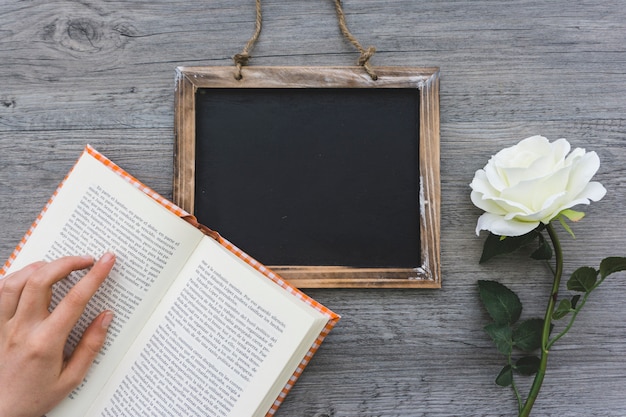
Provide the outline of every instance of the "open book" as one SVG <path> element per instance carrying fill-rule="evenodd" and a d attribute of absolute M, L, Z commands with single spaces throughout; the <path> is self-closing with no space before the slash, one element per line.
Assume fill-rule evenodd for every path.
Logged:
<path fill-rule="evenodd" d="M 116 313 L 105 345 L 82 384 L 48 416 L 240 416 L 261 416 L 272 415 L 339 317 L 286 282 L 220 236 L 197 224 L 191 216 L 151 190 L 88 145 L 85 150 L 1 271 L 0 277 L 39 259 L 51 260 L 61 256 L 87 253 L 97 258 L 107 250 L 116 253 L 117 261 L 110 275 L 93 298 L 68 342 L 68 352 L 75 346 L 87 325 L 101 310 L 110 309 Z M 85 272 L 76 272 L 55 285 L 52 304 L 56 304 Z"/>

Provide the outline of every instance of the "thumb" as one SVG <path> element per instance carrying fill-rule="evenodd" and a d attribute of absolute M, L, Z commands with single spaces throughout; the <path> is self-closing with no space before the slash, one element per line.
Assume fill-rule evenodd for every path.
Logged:
<path fill-rule="evenodd" d="M 62 378 L 72 385 L 72 389 L 81 382 L 89 369 L 91 365 L 103 346 L 106 338 L 107 332 L 113 318 L 113 312 L 108 310 L 98 315 L 84 332 L 80 341 L 67 361 L 65 369 L 63 371 Z"/>

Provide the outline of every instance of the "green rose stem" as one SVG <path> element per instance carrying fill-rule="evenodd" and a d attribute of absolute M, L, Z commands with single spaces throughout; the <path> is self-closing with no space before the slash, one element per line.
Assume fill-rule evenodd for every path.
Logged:
<path fill-rule="evenodd" d="M 528 417 L 530 413 L 541 388 L 546 371 L 549 349 L 549 342 L 551 322 L 558 293 L 563 269 L 563 257 L 561 245 L 557 235 L 550 221 L 546 228 L 552 242 L 555 253 L 556 268 L 554 271 L 554 278 L 552 288 L 545 315 L 542 332 L 541 353 L 539 368 L 536 374 L 526 401 L 520 411 L 519 417 Z"/>

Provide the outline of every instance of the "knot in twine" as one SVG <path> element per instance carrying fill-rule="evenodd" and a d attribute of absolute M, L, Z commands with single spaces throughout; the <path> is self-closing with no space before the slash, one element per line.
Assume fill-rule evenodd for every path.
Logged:
<path fill-rule="evenodd" d="M 360 56 L 358 60 L 358 65 L 363 67 L 373 80 L 377 80 L 378 76 L 371 66 L 369 62 L 370 58 L 373 56 L 376 51 L 375 47 L 370 46 L 365 50 L 361 50 Z"/>
<path fill-rule="evenodd" d="M 245 52 L 244 52 L 233 55 L 233 60 L 236 66 L 235 79 L 240 80 L 242 79 L 242 67 L 246 65 L 247 65 L 251 57 L 249 53 Z"/>

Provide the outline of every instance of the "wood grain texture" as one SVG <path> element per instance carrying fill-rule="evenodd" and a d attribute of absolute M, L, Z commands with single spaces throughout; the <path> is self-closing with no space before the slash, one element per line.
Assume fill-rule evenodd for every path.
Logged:
<path fill-rule="evenodd" d="M 515 254 L 478 266 L 483 237 L 475 237 L 474 226 L 480 212 L 470 203 L 468 183 L 493 153 L 532 134 L 568 138 L 573 145 L 598 152 L 602 164 L 596 177 L 609 191 L 603 200 L 584 208 L 588 217 L 574 226 L 576 241 L 563 236 L 566 274 L 581 265 L 596 265 L 605 255 L 626 255 L 626 234 L 622 225 L 626 212 L 626 5 L 623 0 L 589 1 L 424 0 L 344 0 L 347 25 L 362 44 L 377 47 L 372 65 L 441 67 L 441 250 L 443 282 L 442 290 L 315 289 L 307 292 L 343 316 L 277 414 L 282 417 L 459 416 L 514 416 L 515 403 L 511 394 L 493 383 L 503 361 L 482 329 L 488 318 L 477 301 L 476 279 L 496 279 L 518 291 L 524 303 L 524 317 L 541 316 L 549 289 L 548 271 Z M 163 195 L 172 196 L 174 79 L 176 66 L 232 65 L 231 56 L 239 52 L 254 30 L 254 2 L 217 0 L 143 1 L 4 0 L 0 7 L 0 255 L 6 258 L 83 147 L 89 142 Z M 622 274 L 609 279 L 591 298 L 572 330 L 552 351 L 546 379 L 535 408 L 535 416 L 620 417 L 626 413 L 626 277 Z M 264 28 L 249 65 L 354 65 L 358 55 L 340 35 L 332 2 L 301 0 L 264 0 Z"/>

